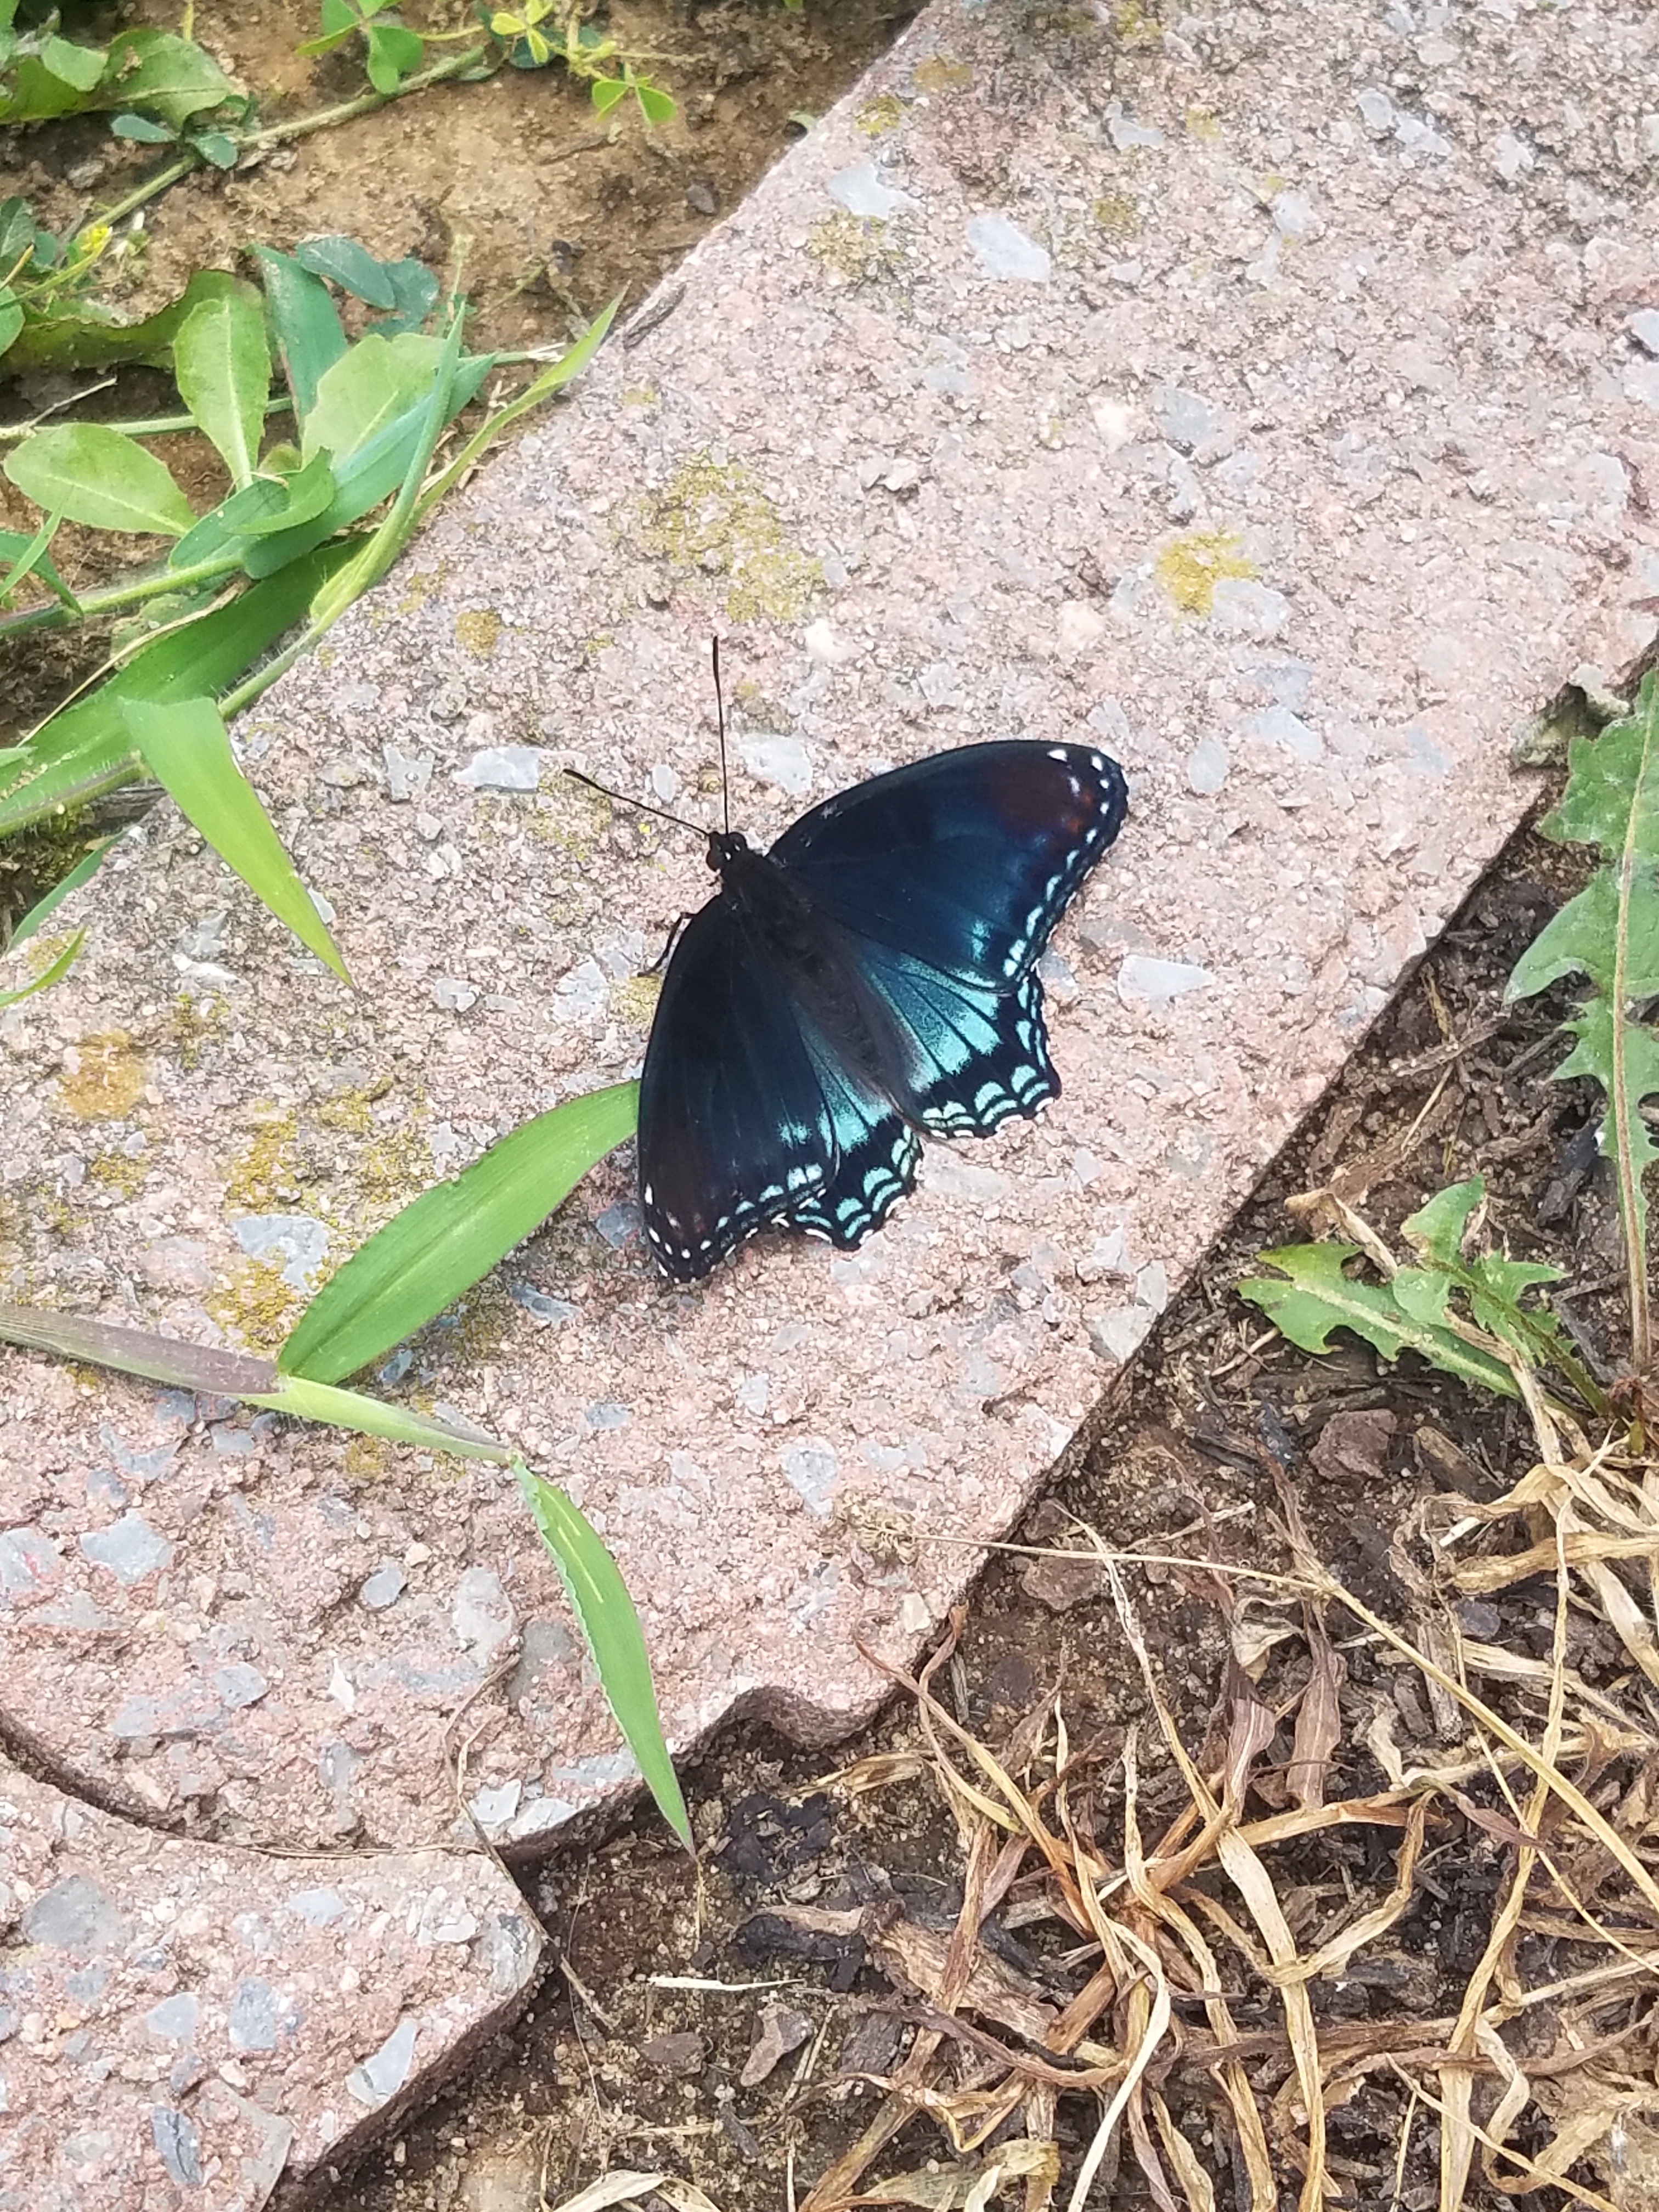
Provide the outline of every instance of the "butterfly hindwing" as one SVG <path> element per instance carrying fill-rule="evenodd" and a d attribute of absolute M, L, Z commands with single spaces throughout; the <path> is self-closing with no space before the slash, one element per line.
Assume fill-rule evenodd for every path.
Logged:
<path fill-rule="evenodd" d="M 665 1272 L 682 1281 L 700 1276 L 752 1231 L 823 1185 L 835 1141 L 821 1086 L 781 980 L 757 952 L 729 905 L 718 896 L 693 917 L 678 939 L 665 979 L 641 1076 L 639 1118 L 641 1195 L 647 1238 Z"/>
<path fill-rule="evenodd" d="M 825 911 L 845 927 L 963 981 L 1007 990 L 1034 966 L 1072 896 L 1116 835 L 1127 805 L 1123 776 L 1115 763 L 1093 747 L 1007 740 L 946 751 L 870 780 L 811 809 L 779 838 L 769 853 Z"/>

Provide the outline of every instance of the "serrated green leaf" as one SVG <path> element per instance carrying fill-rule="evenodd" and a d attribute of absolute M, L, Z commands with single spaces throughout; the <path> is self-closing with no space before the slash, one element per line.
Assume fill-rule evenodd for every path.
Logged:
<path fill-rule="evenodd" d="M 319 913 L 302 883 L 254 790 L 236 763 L 217 704 L 206 696 L 164 704 L 127 699 L 121 709 L 133 742 L 146 765 L 198 831 L 272 913 L 345 982 L 350 980 Z"/>
<path fill-rule="evenodd" d="M 1627 1020 L 1623 1024 L 1624 1087 L 1634 1188 L 1634 1242 L 1637 1251 L 1645 1251 L 1647 1214 L 1644 1175 L 1659 1154 L 1640 1109 L 1644 1099 L 1659 1093 L 1659 1042 L 1650 1030 Z M 1616 1143 L 1613 1100 L 1619 1086 L 1614 1065 L 1614 1016 L 1611 999 L 1597 996 L 1587 1001 L 1578 1014 L 1562 1025 L 1577 1039 L 1573 1049 L 1554 1073 L 1557 1080 L 1588 1076 L 1599 1085 L 1608 1104 L 1598 1126 L 1598 1142 L 1604 1155 L 1612 1157 Z"/>
<path fill-rule="evenodd" d="M 1279 1270 L 1281 1276 L 1253 1278 L 1237 1285 L 1239 1294 L 1259 1307 L 1291 1341 L 1313 1354 L 1329 1352 L 1331 1331 L 1342 1327 L 1359 1335 L 1390 1362 L 1409 1347 L 1443 1370 L 1506 1396 L 1518 1395 L 1507 1364 L 1444 1329 L 1423 1322 L 1403 1310 L 1389 1289 L 1346 1277 L 1343 1264 L 1356 1256 L 1358 1248 L 1334 1242 L 1279 1248 L 1261 1255 L 1262 1263 Z"/>
<path fill-rule="evenodd" d="M 513 1468 L 539 1533 L 552 1557 L 595 1663 L 608 1702 L 659 1809 L 688 1851 L 695 1850 L 684 1802 L 664 1738 L 647 1649 L 635 1608 L 617 1564 L 596 1532 L 565 1493 L 531 1470 L 520 1458 Z"/>
<path fill-rule="evenodd" d="M 58 514 L 83 526 L 125 534 L 179 536 L 196 520 L 187 501 L 163 463 L 126 434 L 103 424 L 56 425 L 35 433 L 14 448 L 3 465 L 7 479 L 46 514 Z"/>
<path fill-rule="evenodd" d="M 173 343 L 174 379 L 193 420 L 219 453 L 238 490 L 250 483 L 258 459 L 270 380 L 270 359 L 266 340 L 263 301 L 254 286 L 239 283 L 234 289 L 196 306 L 182 320 Z"/>
<path fill-rule="evenodd" d="M 1389 1289 L 1400 1310 L 1417 1322 L 1433 1328 L 1444 1328 L 1453 1279 L 1443 1268 L 1400 1267 L 1389 1283 Z"/>
<path fill-rule="evenodd" d="M 459 1176 L 422 1193 L 365 1243 L 319 1291 L 277 1356 L 283 1371 L 332 1382 L 368 1364 L 445 1309 L 539 1225 L 592 1166 L 634 1132 L 638 1085 L 629 1082 L 573 1099 L 537 1117 L 495 1145 Z"/>
<path fill-rule="evenodd" d="M 1568 750 L 1569 778 L 1560 802 L 1541 825 L 1545 834 L 1558 841 L 1596 843 L 1609 855 L 1622 854 L 1629 842 L 1634 859 L 1650 864 L 1659 863 L 1659 683 L 1651 671 L 1643 680 L 1634 712 L 1605 726 L 1595 738 L 1574 738 Z"/>
<path fill-rule="evenodd" d="M 1422 1256 L 1443 1267 L 1459 1268 L 1462 1263 L 1462 1247 L 1470 1217 L 1485 1196 L 1484 1177 L 1478 1176 L 1440 1191 L 1402 1224 L 1402 1235 Z"/>
<path fill-rule="evenodd" d="M 1587 886 L 1549 921 L 1517 962 L 1505 990 L 1506 1001 L 1534 995 L 1565 975 L 1581 972 L 1603 994 L 1613 990 L 1620 919 L 1620 873 L 1614 867 L 1600 868 Z M 1626 961 L 1626 996 L 1634 999 L 1659 994 L 1659 893 L 1649 871 L 1632 877 Z"/>

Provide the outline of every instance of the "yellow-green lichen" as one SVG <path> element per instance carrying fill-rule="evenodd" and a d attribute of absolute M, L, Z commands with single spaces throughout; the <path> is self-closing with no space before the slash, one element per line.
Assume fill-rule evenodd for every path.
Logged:
<path fill-rule="evenodd" d="M 395 607 L 398 616 L 407 616 L 418 611 L 433 592 L 439 587 L 442 580 L 441 571 L 435 570 L 410 573 L 403 577 L 404 591 Z"/>
<path fill-rule="evenodd" d="M 822 580 L 821 563 L 787 543 L 775 504 L 750 470 L 739 462 L 717 463 L 705 453 L 689 458 L 662 491 L 641 501 L 634 532 L 645 551 L 670 562 L 686 576 L 723 577 L 722 597 L 728 618 L 738 623 L 762 617 L 783 623 L 799 620 Z"/>
<path fill-rule="evenodd" d="M 1156 5 L 1146 5 L 1146 0 L 1118 0 L 1112 11 L 1111 29 L 1120 45 L 1133 47 L 1153 47 L 1161 44 L 1162 28 Z"/>
<path fill-rule="evenodd" d="M 240 1153 L 227 1181 L 226 1204 L 233 1212 L 254 1213 L 288 1211 L 303 1194 L 297 1159 L 298 1118 L 295 1111 L 270 1109 L 259 1112 L 252 1134 Z"/>
<path fill-rule="evenodd" d="M 884 218 L 861 218 L 840 209 L 811 224 L 805 244 L 807 255 L 834 277 L 845 283 L 877 283 L 894 274 L 902 265 L 903 255 L 890 241 L 890 224 Z"/>
<path fill-rule="evenodd" d="M 498 645 L 503 625 L 500 615 L 490 609 L 465 610 L 454 619 L 454 633 L 459 641 L 475 658 L 486 660 L 493 655 Z"/>
<path fill-rule="evenodd" d="M 1237 533 L 1224 530 L 1188 532 L 1172 540 L 1160 550 L 1154 562 L 1154 576 L 1173 605 L 1182 612 L 1206 617 L 1211 612 L 1216 585 L 1224 579 L 1252 579 L 1258 574 Z"/>
<path fill-rule="evenodd" d="M 210 1047 L 220 1039 L 228 1019 L 228 1007 L 224 999 L 212 995 L 198 1000 L 183 992 L 175 999 L 168 1037 L 175 1061 L 183 1073 L 193 1073 L 200 1067 Z"/>
<path fill-rule="evenodd" d="M 395 1474 L 398 1465 L 397 1448 L 386 1439 L 355 1433 L 349 1438 L 343 1457 L 343 1471 L 350 1479 L 366 1483 L 382 1481 Z"/>
<path fill-rule="evenodd" d="M 919 64 L 914 70 L 912 81 L 917 91 L 929 94 L 966 89 L 973 82 L 973 71 L 969 66 L 942 54 L 928 58 Z"/>
<path fill-rule="evenodd" d="M 647 1030 L 653 1018 L 661 988 L 660 975 L 640 975 L 624 980 L 615 986 L 611 994 L 611 1005 L 620 1018 L 635 1028 Z"/>
<path fill-rule="evenodd" d="M 132 1157 L 118 1150 L 96 1155 L 86 1163 L 87 1180 L 117 1201 L 127 1200 L 142 1189 L 149 1178 L 149 1166 L 144 1157 Z"/>
<path fill-rule="evenodd" d="M 207 1294 L 202 1301 L 204 1310 L 240 1348 L 263 1353 L 274 1353 L 291 1331 L 302 1302 L 285 1279 L 280 1261 L 252 1257 L 238 1264 L 227 1281 Z"/>
<path fill-rule="evenodd" d="M 1205 143 L 1213 143 L 1221 138 L 1222 130 L 1218 118 L 1213 112 L 1205 107 L 1194 106 L 1187 109 L 1184 118 L 1185 126 L 1189 135 Z"/>
<path fill-rule="evenodd" d="M 497 1273 L 492 1272 L 430 1324 L 422 1340 L 423 1349 L 448 1362 L 460 1362 L 473 1367 L 487 1363 L 500 1352 L 514 1326 L 517 1310 Z"/>
<path fill-rule="evenodd" d="M 85 1038 L 70 1052 L 73 1061 L 59 1081 L 58 1101 L 67 1111 L 83 1121 L 119 1119 L 129 1114 L 142 1095 L 148 1080 L 148 1066 L 125 1031 L 112 1031 Z"/>
<path fill-rule="evenodd" d="M 873 138 L 887 135 L 898 129 L 903 119 L 904 109 L 903 102 L 896 94 L 885 93 L 866 103 L 858 112 L 854 118 L 857 128 L 866 136 Z"/>
<path fill-rule="evenodd" d="M 625 406 L 641 408 L 659 405 L 660 395 L 657 388 L 652 386 L 628 387 L 621 394 L 621 404 Z"/>
<path fill-rule="evenodd" d="M 1115 240 L 1127 240 L 1139 234 L 1142 227 L 1141 210 L 1136 199 L 1126 193 L 1109 193 L 1098 198 L 1093 202 L 1092 213 L 1096 226 L 1106 238 Z"/>

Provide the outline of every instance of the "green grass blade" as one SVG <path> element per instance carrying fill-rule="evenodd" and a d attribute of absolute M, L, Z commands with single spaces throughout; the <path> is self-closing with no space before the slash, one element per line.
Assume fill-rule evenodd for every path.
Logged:
<path fill-rule="evenodd" d="M 25 985 L 0 992 L 0 1009 L 9 1007 L 52 986 L 66 975 L 85 942 L 86 930 L 83 927 L 76 932 L 70 941 L 43 970 Z"/>
<path fill-rule="evenodd" d="M 605 1697 L 659 1809 L 689 1853 L 695 1850 L 685 1804 L 665 1741 L 645 1641 L 634 1605 L 617 1565 L 589 1522 L 564 1493 L 515 1458 L 513 1468 L 538 1528 L 560 1575 L 595 1663 Z"/>
<path fill-rule="evenodd" d="M 494 1146 L 460 1175 L 422 1194 L 367 1241 L 317 1293 L 277 1355 L 282 1372 L 330 1382 L 356 1371 L 411 1334 L 482 1278 L 561 1204 L 582 1176 L 635 1130 L 638 1086 L 631 1082 L 583 1095 L 532 1120 Z"/>
<path fill-rule="evenodd" d="M 270 380 L 270 363 L 261 299 L 253 286 L 240 283 L 234 289 L 198 304 L 183 320 L 173 343 L 174 380 L 191 416 L 220 454 L 238 491 L 250 483 L 257 463 Z"/>
<path fill-rule="evenodd" d="M 118 831 L 94 845 L 58 884 L 28 910 L 14 929 L 7 950 L 15 951 L 36 933 L 56 909 L 71 894 L 89 881 L 122 833 Z"/>
<path fill-rule="evenodd" d="M 141 649 L 94 691 L 58 709 L 0 769 L 0 837 L 15 833 L 133 779 L 142 771 L 140 759 L 120 709 L 127 699 L 166 701 L 224 691 L 301 617 L 323 580 L 357 550 L 348 541 L 319 550 L 180 629 L 173 630 Z"/>
<path fill-rule="evenodd" d="M 503 1466 L 513 1464 L 514 1454 L 484 1434 L 465 1431 L 415 1410 L 301 1377 L 283 1376 L 270 1391 L 245 1394 L 247 1402 L 293 1417 L 349 1430 L 419 1448 L 443 1450 L 454 1455 Z"/>
<path fill-rule="evenodd" d="M 161 704 L 133 699 L 122 702 L 122 712 L 133 741 L 146 764 L 198 830 L 273 914 L 348 984 L 350 978 L 314 903 L 299 878 L 257 794 L 235 763 L 217 703 L 204 697 Z"/>

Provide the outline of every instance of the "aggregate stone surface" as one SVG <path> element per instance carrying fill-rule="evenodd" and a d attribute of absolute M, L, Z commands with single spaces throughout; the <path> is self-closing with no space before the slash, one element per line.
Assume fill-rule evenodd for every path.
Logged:
<path fill-rule="evenodd" d="M 281 2177 L 343 2161 L 425 2092 L 434 2062 L 454 2063 L 515 2012 L 538 1964 L 541 1934 L 512 1882 L 483 1855 L 438 1851 L 289 1858 L 176 1838 L 94 1809 L 0 1760 L 0 2202 L 3 2212 L 170 2212 L 210 2204 L 214 2212 L 258 2212 Z"/>
<path fill-rule="evenodd" d="M 769 1234 L 689 1292 L 658 1283 L 641 1249 L 627 1156 L 611 1161 L 461 1310 L 383 1363 L 376 1384 L 509 1437 L 587 1510 L 635 1591 L 677 1747 L 739 1708 L 824 1739 L 868 1713 L 882 1686 L 855 1647 L 907 1656 L 1069 1441 L 1234 1207 L 1535 796 L 1510 740 L 1569 676 L 1603 685 L 1658 631 L 1659 15 L 1641 3 L 1237 7 L 1141 34 L 941 0 L 682 268 L 653 325 L 609 347 L 566 408 L 479 475 L 381 590 L 238 726 L 250 771 L 336 930 L 355 991 L 301 955 L 167 810 L 133 833 L 66 915 L 89 939 L 67 981 L 0 1017 L 7 1116 L 1 1223 L 9 1294 L 218 1343 L 270 1349 L 322 1273 L 408 1197 L 538 1110 L 638 1068 L 663 938 L 711 889 L 696 842 L 562 780 L 565 765 L 711 823 L 720 804 L 707 639 L 720 629 L 732 700 L 732 818 L 761 842 L 830 790 L 929 750 L 1002 735 L 1101 742 L 1130 775 L 1132 815 L 1044 966 L 1060 1100 L 983 1143 L 929 1146 L 919 1190 L 856 1255 Z M 459 1840 L 448 1725 L 464 1709 L 470 1810 L 505 1852 L 530 1854 L 631 1780 L 551 1571 L 501 1477 L 6 1352 L 0 1444 L 0 1709 L 15 1742 L 115 1813 L 225 1845 L 395 1849 Z"/>

